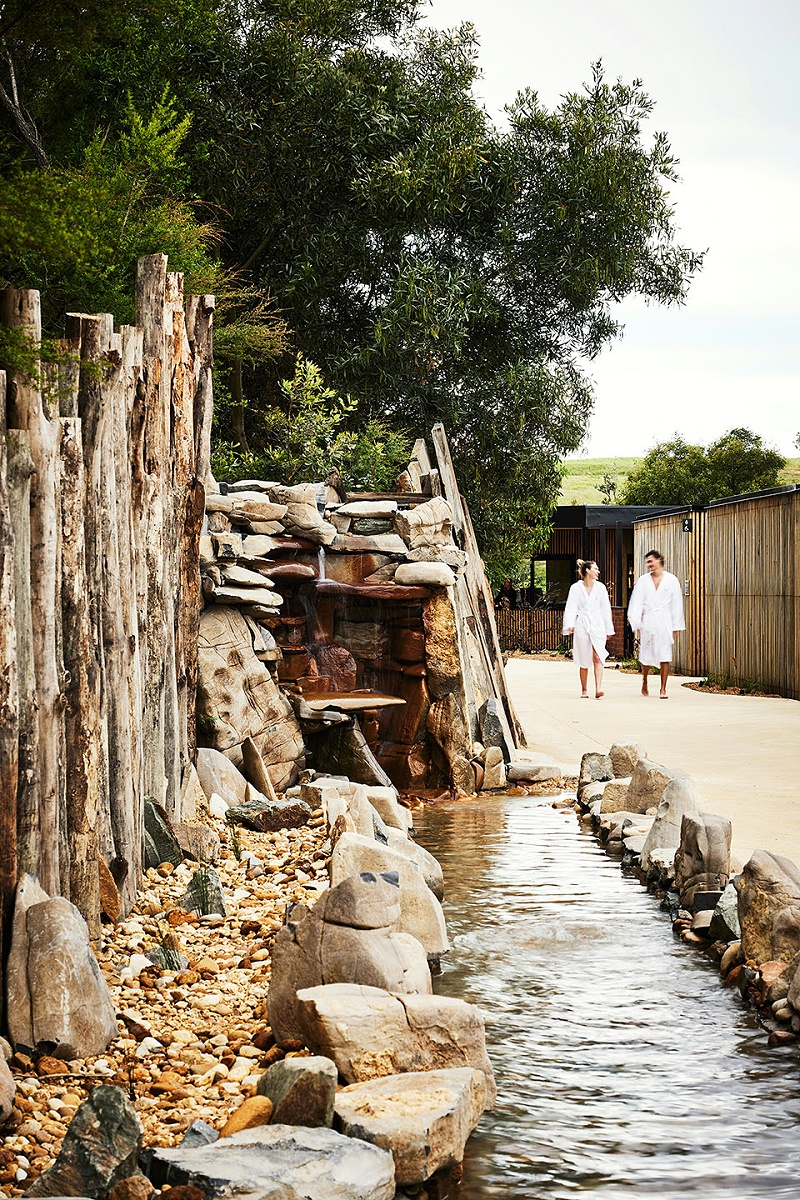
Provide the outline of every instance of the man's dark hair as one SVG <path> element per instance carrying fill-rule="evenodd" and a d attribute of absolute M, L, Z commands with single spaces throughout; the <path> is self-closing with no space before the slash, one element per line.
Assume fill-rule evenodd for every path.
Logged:
<path fill-rule="evenodd" d="M 645 554 L 645 559 L 652 557 L 654 557 L 660 561 L 663 565 L 664 561 L 664 557 L 659 551 L 655 550 L 650 550 Z"/>

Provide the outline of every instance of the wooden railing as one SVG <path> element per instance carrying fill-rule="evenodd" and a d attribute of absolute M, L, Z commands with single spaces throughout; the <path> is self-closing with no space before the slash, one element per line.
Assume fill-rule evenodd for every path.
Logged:
<path fill-rule="evenodd" d="M 500 608 L 495 610 L 495 616 L 500 644 L 504 652 L 517 651 L 528 653 L 544 650 L 558 650 L 565 641 L 562 631 L 563 609 L 508 609 Z"/>

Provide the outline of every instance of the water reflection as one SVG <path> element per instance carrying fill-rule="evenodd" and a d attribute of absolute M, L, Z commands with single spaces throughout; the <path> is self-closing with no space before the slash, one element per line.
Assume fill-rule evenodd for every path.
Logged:
<path fill-rule="evenodd" d="M 669 923 L 654 900 L 580 830 L 573 814 L 533 799 L 501 798 L 415 813 L 420 841 L 440 859 L 445 873 L 447 922 L 452 947 L 436 990 L 476 1002 L 488 1016 L 487 1036 L 499 1088 L 497 1112 L 485 1116 L 469 1144 L 460 1199 L 562 1200 L 586 1193 L 612 1200 L 656 1194 L 661 1200 L 700 1195 L 707 1199 L 800 1196 L 800 1137 L 800 1068 L 795 1051 L 771 1050 L 739 996 L 720 987 L 713 966 L 673 939 Z"/>

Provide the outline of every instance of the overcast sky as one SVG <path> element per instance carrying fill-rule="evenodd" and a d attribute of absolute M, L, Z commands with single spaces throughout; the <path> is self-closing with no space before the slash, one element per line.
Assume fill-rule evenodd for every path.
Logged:
<path fill-rule="evenodd" d="M 800 453 L 792 444 L 800 429 L 800 229 L 800 3 L 796 0 L 529 0 L 433 0 L 426 20 L 442 28 L 469 21 L 477 27 L 481 44 L 478 96 L 495 119 L 520 88 L 533 87 L 550 108 L 589 78 L 591 62 L 602 59 L 608 78 L 640 79 L 657 105 L 649 127 L 665 131 L 680 162 L 681 182 L 673 191 L 681 243 L 709 252 L 683 308 L 659 309 L 633 300 L 619 308 L 625 335 L 589 366 L 596 385 L 596 406 L 584 452 L 593 457 L 639 455 L 678 432 L 687 440 L 706 444 L 736 426 L 748 426 L 787 456 Z"/>

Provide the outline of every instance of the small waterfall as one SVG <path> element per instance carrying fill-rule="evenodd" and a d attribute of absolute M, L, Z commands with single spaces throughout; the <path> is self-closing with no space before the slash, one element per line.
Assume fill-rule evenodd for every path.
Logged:
<path fill-rule="evenodd" d="M 320 580 L 326 580 L 326 563 L 324 546 L 320 545 L 318 553 L 318 576 Z"/>

